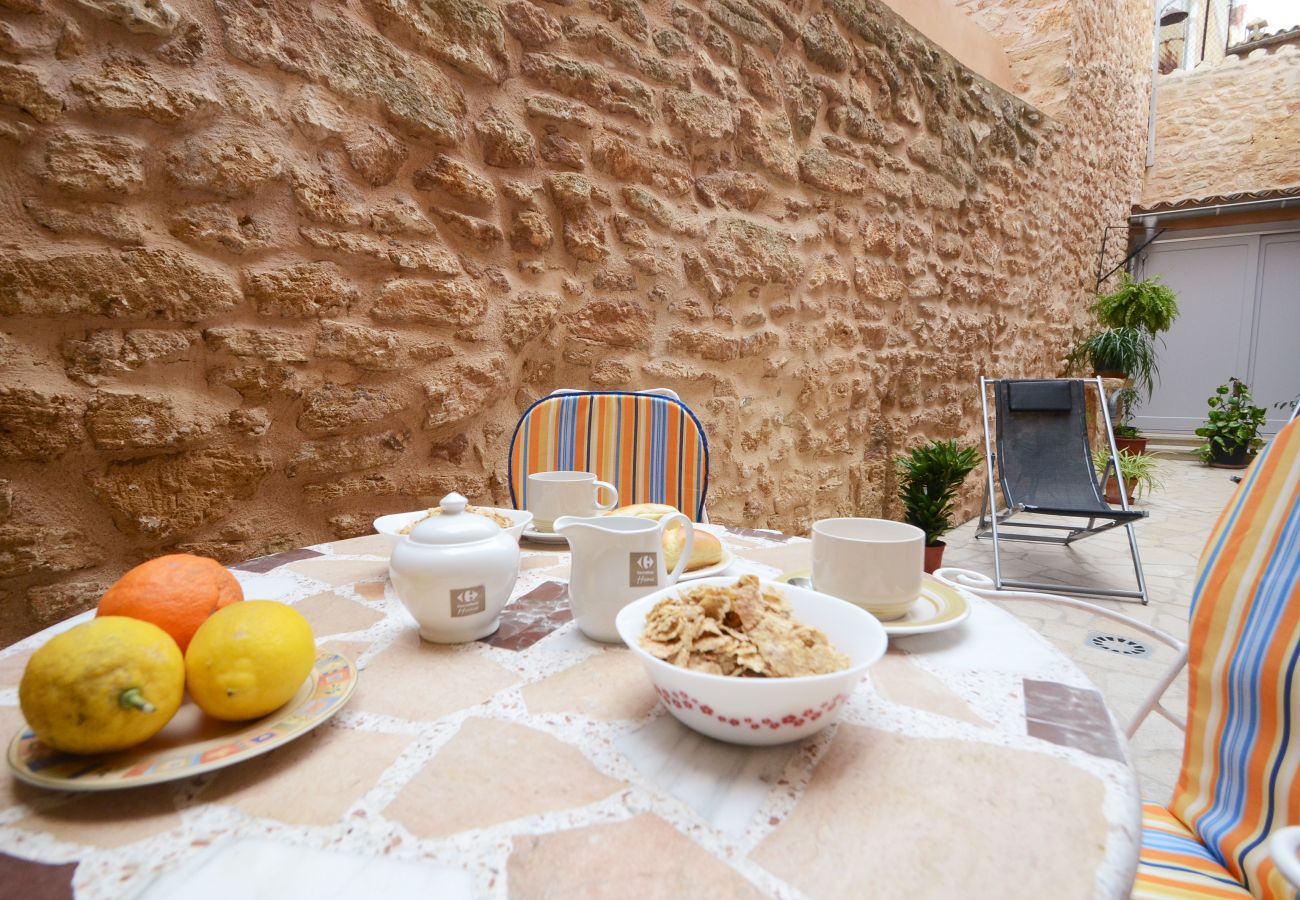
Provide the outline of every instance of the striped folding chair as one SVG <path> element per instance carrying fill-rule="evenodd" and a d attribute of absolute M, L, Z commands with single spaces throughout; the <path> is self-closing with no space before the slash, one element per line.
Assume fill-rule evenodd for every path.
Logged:
<path fill-rule="evenodd" d="M 1131 736 L 1149 712 L 1159 712 L 1186 730 L 1182 769 L 1169 807 L 1144 803 L 1142 848 L 1133 900 L 1186 900 L 1190 898 L 1257 898 L 1261 900 L 1294 900 L 1297 891 L 1285 874 L 1300 872 L 1294 856 L 1300 837 L 1292 828 L 1300 824 L 1300 632 L 1300 420 L 1286 426 L 1250 466 L 1239 489 L 1220 516 L 1202 554 L 1192 602 L 1189 639 L 1186 645 L 1154 627 L 1082 600 L 1041 593 L 996 590 L 987 575 L 958 569 L 939 569 L 938 577 L 994 599 L 1062 603 L 1122 622 L 1180 650 L 1179 661 L 1155 683 L 1149 697 L 1126 731 Z M 1189 700 L 1185 722 L 1162 705 L 1160 697 L 1185 663 L 1189 670 Z"/>
<path fill-rule="evenodd" d="M 571 470 L 593 472 L 598 479 L 613 483 L 619 492 L 619 505 L 651 502 L 672 505 L 696 521 L 704 521 L 708 474 L 708 449 L 703 427 L 688 407 L 673 392 L 665 390 L 637 392 L 557 391 L 529 405 L 516 427 L 510 446 L 508 477 L 511 500 L 516 508 L 527 508 L 527 476 L 534 472 Z"/>
<path fill-rule="evenodd" d="M 1202 555 L 1192 607 L 1189 641 L 1189 711 L 1182 769 L 1169 810 L 1146 804 L 1143 853 L 1134 895 L 1138 899 L 1188 896 L 1290 898 L 1296 894 L 1270 856 L 1267 843 L 1271 833 L 1300 823 L 1300 745 L 1294 732 L 1300 727 L 1300 510 L 1300 423 L 1289 424 L 1260 455 L 1219 519 Z"/>

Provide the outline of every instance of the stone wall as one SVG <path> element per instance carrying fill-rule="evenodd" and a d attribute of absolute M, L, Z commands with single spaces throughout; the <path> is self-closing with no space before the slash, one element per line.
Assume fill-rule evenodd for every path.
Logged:
<path fill-rule="evenodd" d="M 1156 145 L 1156 165 L 1146 171 L 1141 198 L 1142 206 L 1227 194 L 1300 186 L 1300 47 L 1283 46 L 1272 52 L 1257 50 L 1244 60 L 1233 55 L 1190 71 L 1177 70 L 1160 78 L 1158 89 Z"/>
<path fill-rule="evenodd" d="M 85 607 L 125 567 L 170 548 L 231 560 L 364 531 L 375 514 L 420 507 L 455 487 L 476 500 L 505 501 L 505 448 L 521 408 L 554 387 L 672 386 L 701 414 L 712 444 L 711 516 L 801 531 L 817 516 L 894 512 L 892 456 L 926 437 L 977 438 L 979 373 L 1054 375 L 1087 305 L 1101 226 L 1124 219 L 1142 151 L 1142 60 L 1122 38 L 1130 0 L 1080 4 L 1068 20 L 1078 57 L 1055 121 L 967 72 L 875 0 L 337 0 L 222 0 L 173 6 L 163 0 L 0 0 L 0 454 L 0 643 Z"/>

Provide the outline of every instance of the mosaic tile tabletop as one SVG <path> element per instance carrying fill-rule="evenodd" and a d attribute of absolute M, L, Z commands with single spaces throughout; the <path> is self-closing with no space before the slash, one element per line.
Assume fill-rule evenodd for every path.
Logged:
<path fill-rule="evenodd" d="M 972 617 L 950 631 L 897 639 L 849 700 L 838 724 L 800 743 L 764 748 L 734 747 L 697 735 L 666 714 L 637 661 L 626 648 L 592 643 L 577 631 L 567 606 L 567 552 L 525 542 L 519 579 L 499 630 L 485 641 L 450 647 L 425 644 L 387 582 L 387 543 L 375 535 L 250 561 L 234 569 L 248 596 L 293 602 L 311 621 L 321 648 L 343 653 L 360 667 L 358 686 L 347 707 L 322 727 L 265 756 L 189 780 L 104 794 L 55 793 L 6 777 L 0 796 L 0 896 L 32 898 L 405 897 L 815 897 L 1127 898 L 1140 846 L 1139 799 L 1125 744 L 1100 697 L 1072 663 L 1014 618 L 974 596 Z M 809 565 L 810 542 L 768 531 L 708 525 L 738 557 L 730 572 L 773 575 Z M 80 617 L 0 651 L 0 731 L 8 740 L 21 726 L 16 687 L 30 651 Z"/>

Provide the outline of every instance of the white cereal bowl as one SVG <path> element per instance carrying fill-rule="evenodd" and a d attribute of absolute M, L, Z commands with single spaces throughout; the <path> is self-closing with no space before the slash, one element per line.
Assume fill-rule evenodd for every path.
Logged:
<path fill-rule="evenodd" d="M 816 591 L 760 578 L 762 589 L 778 591 L 790 604 L 795 620 L 823 631 L 835 648 L 850 658 L 849 669 L 824 675 L 777 678 L 739 678 L 704 673 L 681 668 L 654 657 L 639 645 L 647 614 L 661 600 L 703 586 L 725 586 L 737 583 L 735 575 L 701 579 L 659 590 L 627 605 L 616 617 L 616 629 L 622 639 L 643 664 L 656 691 L 670 713 L 687 727 L 718 740 L 745 745 L 772 745 L 798 740 L 820 731 L 838 719 L 843 706 L 869 667 L 882 657 L 887 647 L 887 635 L 879 621 L 860 607 Z"/>
<path fill-rule="evenodd" d="M 428 508 L 411 512 L 390 514 L 376 518 L 373 523 L 374 530 L 388 539 L 390 551 L 402 537 L 401 530 L 421 520 L 428 512 Z M 518 542 L 524 530 L 533 521 L 533 514 L 525 510 L 482 507 L 512 520 L 512 526 L 504 530 Z"/>

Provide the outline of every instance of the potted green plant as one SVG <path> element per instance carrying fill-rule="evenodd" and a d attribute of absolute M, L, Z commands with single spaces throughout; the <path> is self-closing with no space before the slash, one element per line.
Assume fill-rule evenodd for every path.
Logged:
<path fill-rule="evenodd" d="M 1163 481 L 1159 478 L 1157 459 L 1153 456 L 1129 452 L 1123 449 L 1118 449 L 1117 464 L 1125 486 L 1129 503 L 1163 486 Z M 1094 451 L 1093 458 L 1094 466 L 1099 476 L 1107 476 L 1104 488 L 1104 498 L 1109 503 L 1118 505 L 1121 501 L 1120 486 L 1112 473 L 1107 473 L 1107 465 L 1110 459 L 1110 452 L 1104 448 Z"/>
<path fill-rule="evenodd" d="M 1117 422 L 1114 428 L 1114 434 L 1116 445 L 1119 450 L 1138 455 L 1145 453 L 1148 440 L 1132 422 L 1134 413 L 1140 400 L 1139 392 L 1130 385 L 1126 385 L 1114 394 L 1114 411 Z"/>
<path fill-rule="evenodd" d="M 1233 376 L 1227 384 L 1220 385 L 1208 400 L 1210 410 L 1206 422 L 1194 432 L 1207 441 L 1195 451 L 1203 461 L 1213 466 L 1229 468 L 1244 468 L 1264 441 L 1257 434 L 1266 421 L 1267 412 L 1265 408 L 1254 404 L 1247 385 Z"/>
<path fill-rule="evenodd" d="M 1100 324 L 1107 328 L 1137 328 L 1155 336 L 1169 330 L 1179 312 L 1176 296 L 1171 288 L 1160 283 L 1157 278 L 1134 281 L 1126 271 L 1121 274 L 1120 284 L 1113 292 L 1098 296 L 1090 308 Z"/>
<path fill-rule="evenodd" d="M 1106 377 L 1118 377 L 1128 380 L 1115 410 L 1120 426 L 1117 437 L 1138 439 L 1144 442 L 1131 419 L 1143 396 L 1150 399 L 1158 376 L 1156 342 L 1159 335 L 1171 327 L 1179 312 L 1176 296 L 1171 289 L 1154 278 L 1135 282 L 1128 273 L 1122 273 L 1115 291 L 1098 296 L 1089 309 L 1103 328 L 1078 343 L 1067 358 L 1070 372 L 1090 366 L 1094 373 Z"/>
<path fill-rule="evenodd" d="M 1151 395 L 1158 372 L 1154 336 L 1142 329 L 1134 327 L 1106 328 L 1091 335 L 1075 346 L 1068 358 L 1070 370 L 1075 371 L 1090 365 L 1095 374 L 1105 377 L 1117 377 L 1131 380 L 1133 386 L 1147 396 Z"/>
<path fill-rule="evenodd" d="M 934 440 L 911 450 L 909 454 L 897 457 L 895 461 L 900 477 L 899 495 L 904 507 L 904 521 L 925 531 L 925 572 L 932 572 L 941 565 L 943 550 L 946 545 L 940 538 L 953 527 L 953 501 L 957 490 L 968 475 L 979 464 L 980 456 L 975 446 L 959 449 L 955 440 L 942 441 Z"/>

